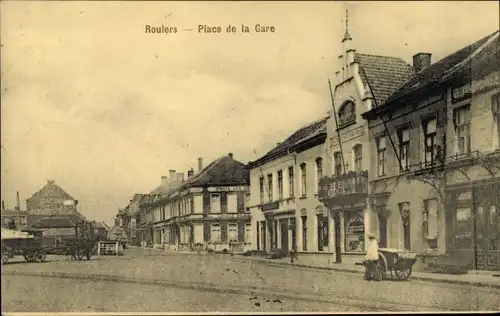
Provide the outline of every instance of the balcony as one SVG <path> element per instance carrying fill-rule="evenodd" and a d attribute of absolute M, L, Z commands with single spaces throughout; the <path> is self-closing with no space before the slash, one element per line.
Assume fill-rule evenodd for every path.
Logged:
<path fill-rule="evenodd" d="M 339 176 L 330 177 L 326 176 L 319 180 L 319 198 L 322 202 L 330 199 L 342 197 L 364 195 L 368 194 L 368 171 L 357 172 L 351 171 L 347 173 Z"/>

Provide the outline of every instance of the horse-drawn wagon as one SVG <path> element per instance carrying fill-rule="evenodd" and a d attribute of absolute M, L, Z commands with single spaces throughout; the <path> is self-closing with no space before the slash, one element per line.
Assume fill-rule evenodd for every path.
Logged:
<path fill-rule="evenodd" d="M 34 236 L 26 232 L 2 228 L 1 235 L 1 244 L 2 264 L 8 263 L 9 259 L 17 255 L 22 255 L 27 262 L 44 262 L 46 258 L 46 253 L 42 246 L 42 242 L 40 238 Z"/>

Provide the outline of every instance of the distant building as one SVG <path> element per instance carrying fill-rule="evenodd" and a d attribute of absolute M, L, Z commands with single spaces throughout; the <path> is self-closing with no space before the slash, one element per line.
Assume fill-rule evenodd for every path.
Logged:
<path fill-rule="evenodd" d="M 77 210 L 78 201 L 72 197 L 57 185 L 53 180 L 49 180 L 46 185 L 26 200 L 27 210 L 28 215 L 27 220 L 29 226 L 45 230 L 43 235 L 68 235 L 75 234 L 75 227 L 77 222 L 85 219 Z"/>
<path fill-rule="evenodd" d="M 18 230 L 25 229 L 27 226 L 27 214 L 26 210 L 21 210 L 19 195 L 19 192 L 17 192 L 17 206 L 13 209 L 7 209 L 4 201 L 1 202 L 1 224 L 3 228 L 15 229 Z"/>
<path fill-rule="evenodd" d="M 114 224 L 121 227 L 126 231 L 129 244 L 137 244 L 138 236 L 137 232 L 138 222 L 137 217 L 140 217 L 140 210 L 139 205 L 141 200 L 145 194 L 134 194 L 128 205 L 122 210 L 120 210 L 116 217 L 119 221 Z"/>
<path fill-rule="evenodd" d="M 172 179 L 169 186 L 166 177 L 164 187 L 150 195 L 140 206 L 143 217 L 141 221 L 143 227 L 152 231 L 145 236 L 152 237 L 149 241 L 156 247 L 178 250 L 192 250 L 196 244 L 206 246 L 210 243 L 215 250 L 230 250 L 230 243 L 238 243 L 242 250 L 250 247 L 251 242 L 250 215 L 245 206 L 245 199 L 248 192 L 249 181 L 246 166 L 233 158 L 233 154 L 231 153 L 210 163 L 207 167 L 203 168 L 201 157 L 199 161 L 199 173 L 195 176 L 192 168 L 188 173 L 188 179 L 183 182 L 183 174 L 177 174 L 176 181 Z M 171 179 L 175 174 L 175 170 L 171 170 Z"/>

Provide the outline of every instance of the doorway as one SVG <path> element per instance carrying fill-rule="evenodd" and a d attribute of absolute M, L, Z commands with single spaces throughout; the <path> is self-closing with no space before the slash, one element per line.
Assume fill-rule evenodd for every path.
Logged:
<path fill-rule="evenodd" d="M 288 252 L 289 248 L 288 233 L 289 230 L 288 219 L 280 221 L 280 228 L 281 244 L 281 249 L 285 251 L 286 252 Z"/>

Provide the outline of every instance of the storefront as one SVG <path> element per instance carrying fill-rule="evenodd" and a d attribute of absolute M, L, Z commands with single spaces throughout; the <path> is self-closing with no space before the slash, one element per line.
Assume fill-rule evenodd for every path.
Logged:
<path fill-rule="evenodd" d="M 500 270 L 500 218 L 499 214 L 500 208 L 500 178 L 494 178 L 490 180 L 474 181 L 467 185 L 457 185 L 452 187 L 448 187 L 446 191 L 447 209 L 446 216 L 447 238 L 446 242 L 447 246 L 447 253 L 457 255 L 455 257 L 468 264 L 469 268 L 483 270 L 492 270 L 496 271 Z"/>
<path fill-rule="evenodd" d="M 323 244 L 325 239 L 333 240 L 336 246 L 331 248 L 331 252 L 340 252 L 344 254 L 351 254 L 356 255 L 365 253 L 365 215 L 367 211 L 368 181 L 368 171 L 364 172 L 352 172 L 336 177 L 324 177 L 320 183 L 320 200 L 328 209 L 327 213 L 322 216 L 318 214 L 318 235 Z M 333 238 L 328 238 L 329 222 L 333 223 Z M 329 221 L 324 223 L 325 216 Z"/>

